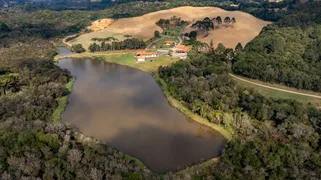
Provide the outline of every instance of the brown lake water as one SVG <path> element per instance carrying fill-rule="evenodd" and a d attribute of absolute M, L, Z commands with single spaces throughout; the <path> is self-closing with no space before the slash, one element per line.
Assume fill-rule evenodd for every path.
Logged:
<path fill-rule="evenodd" d="M 94 137 L 108 145 L 139 159 L 152 171 L 158 173 L 163 173 L 183 168 L 196 162 L 202 159 L 208 159 L 219 156 L 226 142 L 222 136 L 217 132 L 190 120 L 183 114 L 174 108 L 170 106 L 160 87 L 156 83 L 151 75 L 136 69 L 120 65 L 94 60 L 65 59 L 59 61 L 59 66 L 70 71 L 72 75 L 77 77 L 66 110 L 62 116 L 63 121 L 73 124 L 85 135 Z"/>

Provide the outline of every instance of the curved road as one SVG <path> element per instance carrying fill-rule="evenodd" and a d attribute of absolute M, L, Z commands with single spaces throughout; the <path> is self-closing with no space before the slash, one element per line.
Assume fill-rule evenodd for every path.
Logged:
<path fill-rule="evenodd" d="M 321 96 L 315 95 L 304 93 L 297 92 L 289 90 L 287 90 L 279 88 L 269 86 L 260 84 L 258 83 L 252 82 L 242 78 L 236 76 L 232 74 L 229 74 L 230 76 L 234 78 L 242 81 L 245 82 L 258 86 L 267 88 L 280 91 L 289 93 L 301 95 L 310 97 L 317 98 L 321 99 Z"/>

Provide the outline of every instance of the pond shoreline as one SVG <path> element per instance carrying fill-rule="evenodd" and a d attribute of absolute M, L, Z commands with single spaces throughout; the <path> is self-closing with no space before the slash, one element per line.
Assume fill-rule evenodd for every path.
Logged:
<path fill-rule="evenodd" d="M 61 123 L 61 116 L 62 114 L 65 110 L 68 104 L 68 99 L 70 95 L 72 92 L 73 86 L 76 80 L 76 77 L 71 77 L 69 81 L 65 84 L 65 86 L 67 89 L 68 93 L 66 95 L 56 99 L 58 101 L 58 105 L 56 109 L 55 110 L 52 115 L 52 119 L 54 123 Z"/>
<path fill-rule="evenodd" d="M 170 95 L 168 91 L 166 82 L 156 74 L 153 75 L 153 76 L 155 80 L 159 85 L 163 91 L 170 105 L 175 108 L 194 121 L 200 124 L 204 125 L 213 129 L 221 134 L 225 139 L 229 141 L 232 140 L 232 134 L 223 127 L 219 125 L 212 123 L 198 115 L 192 112 L 180 102 L 176 99 Z"/>
<path fill-rule="evenodd" d="M 211 123 L 200 117 L 198 118 L 194 118 L 198 116 L 197 115 L 187 111 L 186 112 L 187 108 L 175 99 L 167 92 L 166 85 L 162 84 L 166 82 L 164 82 L 161 84 L 158 82 L 161 80 L 157 75 L 157 74 L 151 72 L 147 72 L 148 73 L 152 73 L 153 78 L 162 90 L 169 104 L 173 107 L 181 112 L 181 113 L 190 118 L 194 121 L 200 124 L 204 125 L 213 129 L 221 134 L 228 141 L 232 139 L 232 135 L 228 131 L 224 129 L 224 127 Z M 188 171 L 189 171 L 193 169 L 193 167 L 206 166 L 206 167 L 210 165 L 216 164 L 219 160 L 221 156 L 220 154 L 220 156 L 213 158 L 210 159 L 200 163 L 195 164 L 180 170 L 175 171 L 173 172 L 180 173 Z M 125 153 L 123 154 L 125 154 L 124 158 L 127 158 L 133 160 L 138 164 L 150 170 L 147 166 L 143 164 L 140 160 L 129 155 Z M 127 66 L 129 65 L 121 64 L 104 60 L 106 62 L 114 63 L 120 65 Z M 78 57 L 78 59 L 91 59 L 95 60 L 95 59 L 87 57 L 82 58 Z M 143 70 L 135 67 L 129 66 L 129 67 L 133 68 L 146 72 L 146 71 Z M 75 58 L 73 57 L 64 57 L 58 59 L 61 60 L 65 58 Z M 67 97 L 66 101 L 68 102 L 68 98 L 71 93 L 71 91 L 67 96 Z M 64 110 L 60 113 L 63 113 L 68 103 L 66 103 Z M 155 174 L 162 175 L 162 174 L 155 173 Z M 177 105 L 177 102 L 181 104 Z M 74 80 L 72 84 L 75 82 Z M 93 139 L 97 139 L 93 138 L 91 139 Z"/>
<path fill-rule="evenodd" d="M 166 82 L 158 76 L 157 72 L 148 72 L 141 68 L 134 67 L 130 65 L 123 64 L 106 60 L 101 60 L 106 62 L 113 63 L 121 65 L 126 66 L 140 70 L 144 72 L 150 73 L 155 81 L 159 86 L 162 90 L 164 94 L 170 105 L 182 113 L 189 118 L 198 123 L 206 126 L 220 133 L 226 140 L 230 141 L 232 138 L 232 133 L 226 129 L 222 126 L 212 123 L 196 114 L 192 112 L 180 102 L 176 99 L 171 96 L 168 91 Z M 63 57 L 58 57 L 58 61 L 62 59 L 68 58 L 79 59 L 85 59 L 98 60 L 88 56 L 81 57 L 65 56 Z"/>

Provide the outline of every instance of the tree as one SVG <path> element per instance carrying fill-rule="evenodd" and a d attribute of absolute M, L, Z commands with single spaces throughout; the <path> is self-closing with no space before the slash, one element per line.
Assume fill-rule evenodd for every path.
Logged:
<path fill-rule="evenodd" d="M 225 51 L 226 47 L 221 43 L 220 42 L 215 50 L 215 52 L 219 54 L 223 54 Z"/>
<path fill-rule="evenodd" d="M 90 51 L 91 52 L 101 51 L 100 50 L 100 46 L 98 44 L 94 43 L 92 44 L 90 44 L 88 48 Z"/>
<path fill-rule="evenodd" d="M 73 167 L 79 163 L 81 161 L 82 157 L 82 152 L 80 150 L 76 149 L 73 149 L 69 150 L 68 154 L 67 159 L 71 164 Z"/>
<path fill-rule="evenodd" d="M 211 30 L 209 29 L 214 29 L 214 23 L 209 19 L 211 18 L 206 17 L 208 18 L 206 18 L 202 21 L 198 21 L 191 26 L 194 28 L 198 28 L 198 30 L 204 30 L 207 34 L 207 31 Z"/>
<path fill-rule="evenodd" d="M 216 19 L 216 21 L 219 25 L 220 24 L 222 23 L 222 19 L 219 15 Z"/>
<path fill-rule="evenodd" d="M 234 16 L 231 21 L 233 25 L 234 24 L 236 23 L 236 20 Z"/>
<path fill-rule="evenodd" d="M 198 21 L 191 26 L 194 28 L 202 29 L 203 26 L 202 21 Z"/>
<path fill-rule="evenodd" d="M 206 19 L 205 17 L 203 21 L 206 22 L 210 21 L 212 20 L 208 17 L 206 17 Z"/>
<path fill-rule="evenodd" d="M 0 78 L 0 95 L 4 94 L 5 95 L 8 90 L 11 89 L 14 91 L 19 89 L 19 79 L 20 77 L 18 75 L 14 74 L 8 74 L 4 75 L 1 75 Z"/>
<path fill-rule="evenodd" d="M 215 51 L 214 46 L 213 39 L 211 39 L 210 43 L 209 47 L 210 45 L 209 49 L 210 48 L 211 53 L 213 53 L 214 55 Z"/>
<path fill-rule="evenodd" d="M 85 52 L 85 50 L 82 45 L 83 44 L 76 44 L 72 45 L 71 51 L 72 50 L 73 52 L 80 53 Z"/>
<path fill-rule="evenodd" d="M 224 22 L 224 23 L 229 24 L 231 21 L 230 17 L 225 17 Z"/>
<path fill-rule="evenodd" d="M 243 49 L 243 47 L 241 43 L 238 43 L 236 47 L 235 46 L 235 51 L 238 52 L 242 51 Z"/>
<path fill-rule="evenodd" d="M 197 31 L 191 31 L 189 34 L 189 36 L 190 40 L 195 41 L 197 38 Z"/>
<path fill-rule="evenodd" d="M 160 32 L 157 30 L 155 30 L 154 33 L 154 37 L 160 37 Z"/>
<path fill-rule="evenodd" d="M 234 57 L 235 53 L 234 55 L 234 52 L 232 48 L 227 48 L 227 50 L 226 48 L 224 52 L 225 58 L 229 64 L 230 62 L 231 64 L 231 61 Z"/>
<path fill-rule="evenodd" d="M 0 22 L 0 32 L 9 32 L 10 30 L 9 26 L 7 24 L 3 23 Z"/>

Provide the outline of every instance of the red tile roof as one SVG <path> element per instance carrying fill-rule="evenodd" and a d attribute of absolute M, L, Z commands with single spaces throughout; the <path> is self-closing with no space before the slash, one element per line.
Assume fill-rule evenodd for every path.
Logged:
<path fill-rule="evenodd" d="M 140 51 L 136 53 L 136 56 L 141 55 L 150 55 L 159 54 L 156 52 L 148 52 L 144 51 Z"/>

